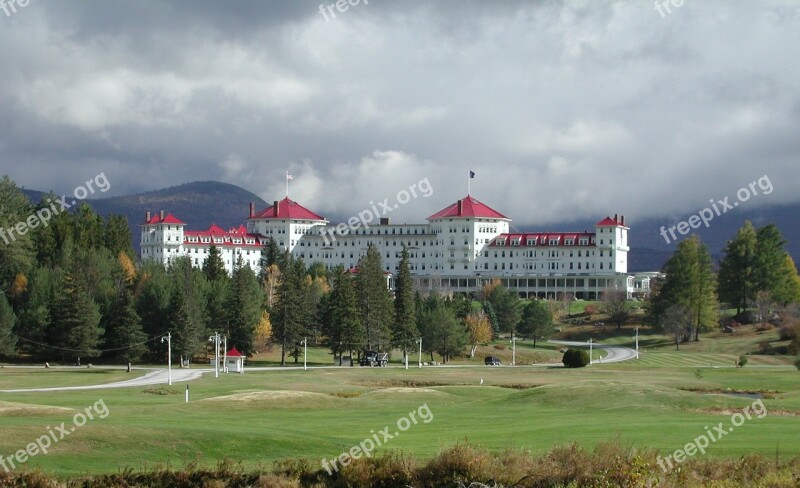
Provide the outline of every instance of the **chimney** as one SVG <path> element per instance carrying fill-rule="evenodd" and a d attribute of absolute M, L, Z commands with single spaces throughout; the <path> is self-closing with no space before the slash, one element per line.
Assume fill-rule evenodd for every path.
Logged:
<path fill-rule="evenodd" d="M 625 224 L 625 222 L 624 215 L 621 215 L 620 220 L 621 218 L 620 223 L 620 225 L 624 226 Z"/>
<path fill-rule="evenodd" d="M 618 214 L 615 214 L 614 217 L 614 219 L 612 219 L 616 222 L 620 222 L 618 220 Z"/>
<path fill-rule="evenodd" d="M 462 215 L 462 211 L 463 207 L 462 200 L 458 200 L 457 205 L 457 215 L 460 216 Z"/>
<path fill-rule="evenodd" d="M 384 226 L 385 225 L 390 225 L 390 218 L 385 217 L 381 217 L 379 226 L 380 225 Z"/>
<path fill-rule="evenodd" d="M 146 211 L 146 215 L 145 222 L 148 223 L 150 222 L 151 218 L 151 213 L 148 209 L 148 211 Z"/>
<path fill-rule="evenodd" d="M 253 218 L 255 214 L 255 204 L 254 202 L 250 202 L 249 207 L 249 218 Z"/>
<path fill-rule="evenodd" d="M 160 220 L 164 221 L 165 214 L 164 210 L 160 210 Z"/>
<path fill-rule="evenodd" d="M 278 216 L 278 207 L 279 203 L 278 201 L 274 201 L 273 208 L 273 216 L 277 218 Z"/>

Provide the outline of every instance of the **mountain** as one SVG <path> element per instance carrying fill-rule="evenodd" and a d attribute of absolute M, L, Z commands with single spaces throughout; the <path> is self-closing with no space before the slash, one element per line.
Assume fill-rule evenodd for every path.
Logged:
<path fill-rule="evenodd" d="M 162 210 L 172 213 L 187 224 L 187 229 L 196 230 L 207 229 L 213 222 L 224 228 L 237 227 L 247 219 L 250 201 L 255 203 L 258 210 L 270 205 L 256 195 L 238 186 L 214 181 L 201 181 L 134 195 L 86 200 L 102 217 L 112 213 L 125 215 L 128 219 L 134 238 L 134 249 L 139 250 L 139 224 L 143 223 L 146 210 L 156 213 Z M 733 237 L 746 220 L 750 220 L 757 228 L 772 222 L 778 226 L 787 242 L 786 248 L 796 261 L 800 263 L 800 227 L 796 223 L 796 216 L 800 214 L 800 203 L 756 208 L 751 210 L 739 207 L 714 218 L 708 228 L 702 227 L 695 232 L 709 246 L 715 259 L 719 260 L 726 242 Z M 667 243 L 660 233 L 661 226 L 668 228 L 690 217 L 686 215 L 678 218 L 667 217 L 651 218 L 625 222 L 631 229 L 630 237 L 629 272 L 659 270 L 675 250 L 676 242 Z M 579 231 L 585 229 L 593 230 L 598 218 L 567 222 L 561 224 L 519 229 L 512 225 L 512 232 L 532 231 L 539 232 Z M 32 201 L 39 201 L 45 193 L 32 190 L 23 190 Z M 688 237 L 677 235 L 682 239 Z M 332 222 L 338 221 L 332 217 Z"/>
<path fill-rule="evenodd" d="M 186 223 L 187 229 L 196 230 L 206 229 L 214 223 L 225 229 L 241 225 L 248 216 L 250 202 L 255 202 L 257 210 L 265 208 L 268 204 L 255 194 L 235 185 L 212 181 L 201 181 L 133 195 L 91 199 L 86 200 L 97 213 L 105 217 L 109 214 L 121 214 L 127 217 L 133 237 L 135 251 L 139 251 L 140 224 L 144 223 L 146 210 L 156 214 L 161 210 L 171 213 Z M 38 202 L 45 193 L 33 190 L 22 190 L 33 201 Z"/>

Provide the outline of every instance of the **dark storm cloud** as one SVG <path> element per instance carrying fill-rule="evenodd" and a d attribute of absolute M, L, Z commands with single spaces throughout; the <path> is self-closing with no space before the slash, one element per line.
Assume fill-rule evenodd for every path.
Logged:
<path fill-rule="evenodd" d="M 477 171 L 471 193 L 525 225 L 619 212 L 638 217 L 689 212 L 768 173 L 776 188 L 761 204 L 797 201 L 800 136 L 800 69 L 790 46 L 800 45 L 800 8 L 795 2 L 689 1 L 662 18 L 651 2 L 573 1 L 450 2 L 362 0 L 327 21 L 315 1 L 212 2 L 187 0 L 170 2 L 33 2 L 7 18 L 0 10 L 0 60 L 5 90 L 0 91 L 0 168 L 25 187 L 67 189 L 104 170 L 115 193 L 153 189 L 195 180 L 217 179 L 244 186 L 270 201 L 283 195 L 285 169 L 293 171 L 292 196 L 322 214 L 351 215 L 427 176 L 436 192 L 428 199 L 412 201 L 396 211 L 395 220 L 417 221 L 466 193 L 466 171 Z"/>

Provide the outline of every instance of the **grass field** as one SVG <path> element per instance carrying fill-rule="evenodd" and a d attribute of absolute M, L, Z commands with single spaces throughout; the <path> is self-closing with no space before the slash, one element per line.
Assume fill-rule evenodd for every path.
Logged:
<path fill-rule="evenodd" d="M 719 422 L 728 426 L 731 413 L 752 403 L 752 399 L 716 394 L 721 391 L 767 391 L 769 398 L 762 400 L 770 415 L 751 419 L 708 449 L 710 456 L 738 456 L 752 451 L 785 458 L 800 455 L 800 373 L 791 367 L 723 368 L 662 366 L 658 361 L 643 360 L 617 365 L 595 365 L 577 371 L 554 367 L 490 367 L 367 368 L 250 372 L 243 375 L 229 374 L 216 379 L 211 375 L 190 383 L 191 403 L 184 404 L 184 385 L 42 393 L 0 394 L 2 425 L 0 455 L 9 455 L 47 432 L 47 427 L 72 422 L 72 416 L 102 399 L 109 412 L 106 418 L 92 420 L 56 444 L 49 454 L 36 456 L 25 465 L 64 475 L 118 471 L 123 466 L 141 468 L 165 465 L 180 467 L 189 462 L 211 465 L 223 458 L 241 460 L 247 467 L 270 467 L 273 460 L 288 458 L 330 459 L 387 426 L 397 432 L 397 421 L 427 403 L 433 418 L 429 423 L 418 422 L 383 447 L 411 452 L 420 461 L 463 439 L 498 451 L 511 447 L 543 452 L 558 444 L 576 442 L 589 448 L 603 440 L 618 439 L 622 444 L 674 451 Z M 73 384 L 102 383 L 125 372 L 100 373 L 90 370 L 44 372 L 22 375 L 0 371 L 3 387 L 44 386 L 50 379 Z"/>

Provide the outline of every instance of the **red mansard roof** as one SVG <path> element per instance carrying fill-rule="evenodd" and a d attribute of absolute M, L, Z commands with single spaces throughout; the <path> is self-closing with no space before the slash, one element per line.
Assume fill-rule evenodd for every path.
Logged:
<path fill-rule="evenodd" d="M 270 206 L 251 217 L 247 220 L 258 219 L 276 219 L 299 220 L 326 220 L 322 217 L 287 197 L 282 200 L 277 202 L 277 210 L 274 205 Z"/>
<path fill-rule="evenodd" d="M 254 234 L 249 234 L 243 224 L 236 228 L 232 228 L 226 231 L 214 223 L 213 225 L 206 230 L 202 231 L 185 231 L 183 243 L 187 245 L 205 245 L 245 247 L 252 247 L 256 248 L 262 246 L 261 236 Z M 189 237 L 206 238 L 210 238 L 212 242 L 203 242 L 199 240 L 194 242 L 190 241 Z M 246 239 L 251 239 L 255 242 L 251 244 L 245 242 Z M 214 239 L 223 239 L 223 242 L 214 242 Z M 234 237 L 242 242 L 237 243 L 233 242 Z"/>
<path fill-rule="evenodd" d="M 594 225 L 603 227 L 610 226 L 624 226 L 624 217 L 620 218 L 615 215 L 615 218 L 607 217 Z"/>
<path fill-rule="evenodd" d="M 502 219 L 510 220 L 507 217 L 472 197 L 468 195 L 427 218 L 430 220 L 451 217 L 487 218 Z"/>
<path fill-rule="evenodd" d="M 558 233 L 521 233 L 499 234 L 489 245 L 493 247 L 527 247 L 529 238 L 535 241 L 535 246 L 550 246 L 550 240 L 554 239 L 557 240 L 557 246 L 567 246 L 565 243 L 567 239 L 572 239 L 574 243 L 569 246 L 580 247 L 579 238 L 586 238 L 589 240 L 587 245 L 590 246 L 596 245 L 593 241 L 595 234 L 587 232 L 560 232 Z M 511 241 L 519 238 L 519 244 L 516 246 L 511 246 Z M 505 244 L 501 245 L 497 241 L 505 239 Z"/>

